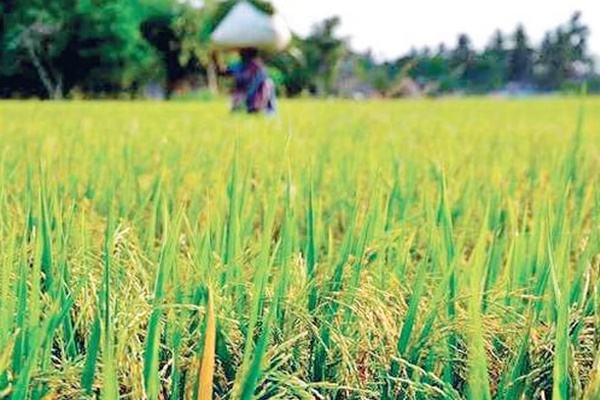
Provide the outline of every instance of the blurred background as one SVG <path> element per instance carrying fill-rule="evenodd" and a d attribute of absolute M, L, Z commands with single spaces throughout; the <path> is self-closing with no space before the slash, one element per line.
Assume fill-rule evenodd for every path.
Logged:
<path fill-rule="evenodd" d="M 461 1 L 447 2 L 426 0 L 403 4 L 386 0 L 372 0 L 368 2 L 333 0 L 278 1 L 243 0 L 265 13 L 282 15 L 293 33 L 293 39 L 287 49 L 262 53 L 280 96 L 342 97 L 355 99 L 469 95 L 522 96 L 576 92 L 585 84 L 590 92 L 600 92 L 600 80 L 597 57 L 600 52 L 600 6 L 594 1 L 519 1 L 487 2 Z M 85 99 L 144 99 L 209 100 L 229 90 L 229 80 L 214 73 L 211 35 L 233 5 L 240 2 L 235 0 L 2 0 L 0 4 L 0 98 Z M 221 54 L 226 61 L 236 57 L 232 51 Z"/>

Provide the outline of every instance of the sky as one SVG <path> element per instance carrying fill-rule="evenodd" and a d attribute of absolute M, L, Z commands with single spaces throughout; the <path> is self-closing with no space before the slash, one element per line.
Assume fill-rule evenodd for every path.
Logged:
<path fill-rule="evenodd" d="M 413 47 L 419 49 L 428 46 L 435 50 L 441 41 L 453 48 L 459 33 L 467 33 L 477 48 L 484 48 L 497 28 L 511 34 L 519 23 L 524 23 L 533 45 L 538 45 L 546 32 L 568 21 L 573 12 L 582 11 L 582 21 L 590 27 L 591 32 L 589 48 L 594 55 L 600 56 L 600 0 L 436 0 L 419 0 L 411 1 L 389 0 L 272 0 L 293 31 L 303 36 L 307 34 L 315 23 L 333 15 L 340 15 L 342 22 L 340 33 L 350 38 L 352 48 L 360 51 L 372 49 L 378 59 L 391 59 L 408 53 Z"/>

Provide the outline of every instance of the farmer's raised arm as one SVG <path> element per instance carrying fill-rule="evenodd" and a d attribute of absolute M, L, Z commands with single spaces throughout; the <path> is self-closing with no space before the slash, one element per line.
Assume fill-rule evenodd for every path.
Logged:
<path fill-rule="evenodd" d="M 214 51 L 211 54 L 211 59 L 215 68 L 215 70 L 219 76 L 220 75 L 224 76 L 226 75 L 230 75 L 231 73 L 230 69 L 225 65 L 220 57 L 218 52 Z"/>

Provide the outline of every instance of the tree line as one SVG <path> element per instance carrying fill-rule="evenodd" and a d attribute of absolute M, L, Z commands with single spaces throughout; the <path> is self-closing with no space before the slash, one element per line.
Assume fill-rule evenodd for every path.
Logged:
<path fill-rule="evenodd" d="M 393 62 L 380 65 L 372 61 L 368 54 L 362 61 L 366 67 L 376 71 L 382 69 L 379 73 L 391 79 L 380 79 L 378 86 L 382 91 L 390 90 L 389 82 L 393 82 L 399 71 L 405 71 L 406 75 L 425 85 L 429 85 L 431 91 L 440 93 L 449 92 L 484 93 L 500 90 L 512 87 L 518 90 L 543 91 L 556 91 L 578 89 L 585 81 L 598 90 L 598 78 L 593 58 L 588 49 L 590 30 L 581 20 L 581 13 L 577 12 L 564 24 L 546 33 L 542 42 L 538 47 L 532 43 L 523 24 L 517 26 L 514 32 L 508 34 L 497 30 L 485 48 L 479 51 L 474 48 L 471 40 L 467 34 L 459 34 L 454 48 L 448 49 L 442 43 L 435 51 L 427 48 L 420 51 L 414 50 L 409 54 Z"/>
<path fill-rule="evenodd" d="M 236 0 L 221 2 L 209 0 L 200 8 L 179 0 L 4 0 L 0 5 L 0 97 L 38 97 L 43 98 L 82 97 L 137 97 L 148 84 L 159 82 L 165 87 L 167 97 L 191 87 L 208 87 L 215 92 L 220 83 L 211 64 L 209 40 L 210 34 L 224 13 Z M 592 89 L 600 87 L 598 76 L 587 46 L 590 30 L 582 23 L 580 14 L 576 13 L 562 26 L 548 32 L 542 43 L 536 47 L 530 42 L 524 26 L 519 26 L 514 33 L 496 32 L 485 50 L 476 50 L 467 34 L 460 35 L 454 48 L 420 49 L 395 60 L 379 61 L 370 52 L 358 53 L 351 49 L 346 38 L 339 35 L 340 18 L 329 18 L 315 25 L 311 33 L 305 37 L 295 36 L 289 49 L 283 53 L 263 55 L 281 92 L 293 97 L 306 93 L 316 95 L 341 95 L 340 82 L 350 79 L 364 83 L 380 96 L 392 96 L 408 78 L 426 92 L 432 94 L 455 93 L 484 93 L 505 88 L 509 85 L 546 91 L 566 90 L 587 81 Z M 273 12 L 270 3 L 260 0 L 251 1 L 266 12 Z"/>

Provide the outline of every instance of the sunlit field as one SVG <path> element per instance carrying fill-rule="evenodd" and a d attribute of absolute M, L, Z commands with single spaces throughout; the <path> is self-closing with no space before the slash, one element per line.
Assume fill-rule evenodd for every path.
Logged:
<path fill-rule="evenodd" d="M 428 100 L 389 102 L 287 101 L 274 119 L 228 114 L 227 104 L 157 103 L 0 103 L 0 398 L 21 399 L 420 399 L 599 399 L 600 390 L 600 99 L 555 98 L 528 100 Z"/>

